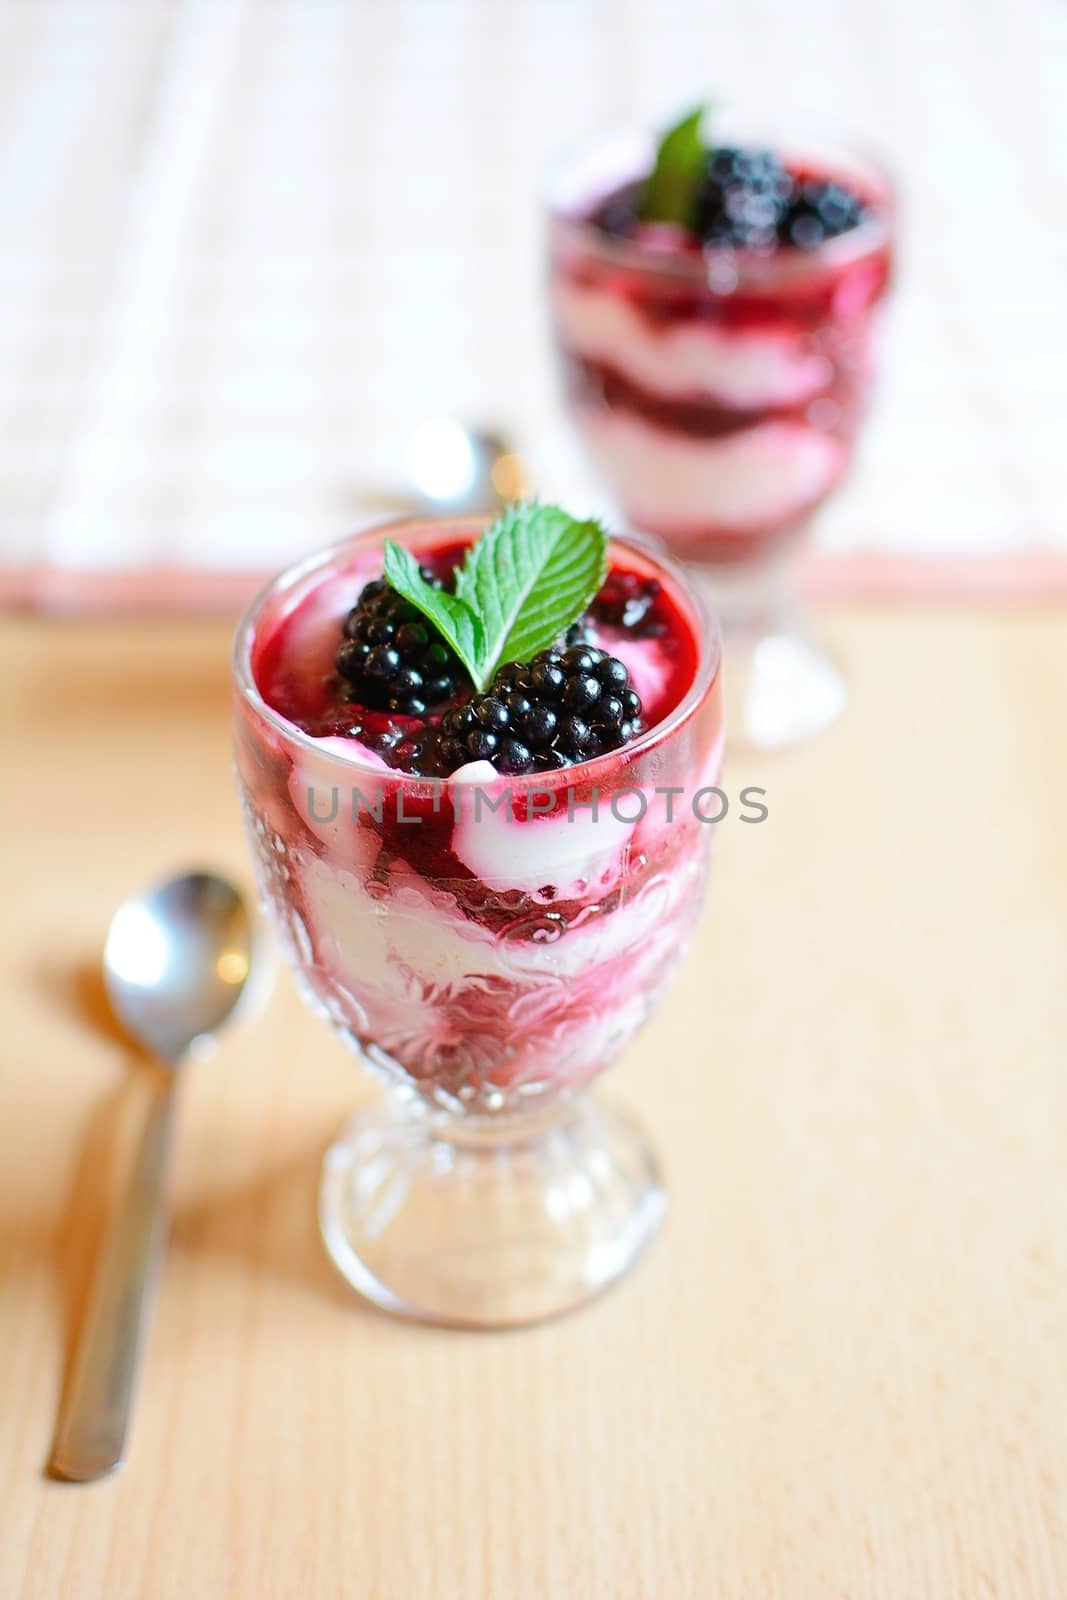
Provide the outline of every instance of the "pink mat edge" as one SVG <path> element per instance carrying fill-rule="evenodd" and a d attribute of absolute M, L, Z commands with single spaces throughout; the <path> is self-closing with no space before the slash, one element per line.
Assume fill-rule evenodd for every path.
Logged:
<path fill-rule="evenodd" d="M 809 599 L 834 603 L 854 601 L 882 602 L 1059 604 L 1067 600 L 1067 553 L 1031 552 L 1014 556 L 922 557 L 881 554 L 818 555 L 807 559 L 800 578 Z M 58 615 L 143 613 L 148 615 L 229 614 L 244 606 L 271 574 L 248 571 L 210 571 L 170 568 L 83 573 L 40 565 L 26 568 L 0 568 L 0 607 Z"/>

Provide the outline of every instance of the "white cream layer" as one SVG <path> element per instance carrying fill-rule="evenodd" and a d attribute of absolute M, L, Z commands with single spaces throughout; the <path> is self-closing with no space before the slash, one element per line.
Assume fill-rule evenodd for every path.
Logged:
<path fill-rule="evenodd" d="M 301 890 L 315 956 L 349 992 L 375 991 L 398 1001 L 411 994 L 412 982 L 430 988 L 461 988 L 480 979 L 496 977 L 516 982 L 550 976 L 578 979 L 640 945 L 653 930 L 671 916 L 690 891 L 701 862 L 703 841 L 695 839 L 692 849 L 674 862 L 670 871 L 606 915 L 590 914 L 553 939 L 552 905 L 543 906 L 545 938 L 504 939 L 462 915 L 446 891 L 433 888 L 403 867 L 390 873 L 387 886 L 370 885 L 362 875 L 315 856 L 289 857 Z"/>
<path fill-rule="evenodd" d="M 665 399 L 702 398 L 740 410 L 799 404 L 825 389 L 833 374 L 828 359 L 812 350 L 804 334 L 728 331 L 710 322 L 693 319 L 653 326 L 625 296 L 559 281 L 552 290 L 560 339 L 568 353 L 612 367 L 642 389 Z"/>
<path fill-rule="evenodd" d="M 576 417 L 589 450 L 635 523 L 659 531 L 693 529 L 719 528 L 745 531 L 785 523 L 817 503 L 837 481 L 846 463 L 843 448 L 835 438 L 798 423 L 766 422 L 719 439 L 701 439 L 660 429 L 632 414 L 580 406 Z"/>

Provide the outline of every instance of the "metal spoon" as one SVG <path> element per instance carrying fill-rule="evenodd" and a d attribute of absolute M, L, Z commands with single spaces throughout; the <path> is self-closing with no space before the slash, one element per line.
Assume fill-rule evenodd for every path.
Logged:
<path fill-rule="evenodd" d="M 498 512 L 506 502 L 523 498 L 528 489 L 524 469 L 512 445 L 498 432 L 475 428 L 450 418 L 436 418 L 421 423 L 410 436 L 405 449 L 403 474 L 394 485 L 361 483 L 355 493 L 361 508 L 401 514 L 450 515 Z"/>
<path fill-rule="evenodd" d="M 476 429 L 450 419 L 436 419 L 422 424 L 413 435 L 407 448 L 407 474 L 419 508 L 430 514 L 455 514 L 496 511 L 507 501 L 521 498 L 524 491 L 524 473 L 514 449 L 502 436 L 490 431 Z"/>
<path fill-rule="evenodd" d="M 167 1070 L 159 1074 L 131 1176 L 101 1262 L 81 1334 L 50 1463 L 52 1474 L 78 1483 L 96 1479 L 122 1464 L 136 1381 L 166 1238 L 165 1196 L 178 1070 L 190 1056 L 208 1054 L 215 1034 L 249 995 L 257 948 L 253 920 L 239 891 L 224 879 L 204 872 L 178 876 L 122 903 L 111 924 L 104 953 L 104 978 L 114 1011 L 132 1038 L 160 1059 Z"/>

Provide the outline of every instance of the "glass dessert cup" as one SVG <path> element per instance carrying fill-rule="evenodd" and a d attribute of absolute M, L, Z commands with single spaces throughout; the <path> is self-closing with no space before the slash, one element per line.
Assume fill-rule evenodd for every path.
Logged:
<path fill-rule="evenodd" d="M 570 413 L 585 449 L 631 526 L 662 538 L 673 554 L 691 564 L 714 602 L 729 646 L 730 731 L 758 748 L 775 748 L 805 738 L 832 722 L 845 704 L 845 681 L 808 637 L 795 602 L 795 568 L 814 514 L 846 476 L 874 377 L 881 315 L 889 279 L 892 196 L 886 175 L 868 159 L 832 146 L 767 139 L 793 175 L 835 179 L 864 199 L 867 215 L 859 225 L 810 249 L 781 248 L 770 253 L 698 245 L 676 229 L 656 228 L 638 238 L 608 234 L 591 219 L 607 198 L 624 192 L 651 169 L 656 141 L 650 133 L 629 132 L 589 144 L 559 167 L 549 192 L 549 288 L 554 331 Z"/>
<path fill-rule="evenodd" d="M 697 794 L 717 782 L 723 744 L 718 637 L 701 601 L 680 572 L 636 542 L 613 542 L 612 563 L 660 582 L 686 635 L 685 691 L 665 717 L 624 747 L 563 770 L 507 778 L 481 763 L 445 780 L 413 777 L 342 737 L 314 737 L 276 710 L 262 692 L 274 643 L 291 632 L 310 679 L 322 682 L 341 621 L 364 582 L 380 573 L 383 534 L 427 557 L 435 545 L 476 537 L 485 518 L 407 521 L 348 540 L 283 575 L 255 601 L 238 628 L 234 653 L 237 776 L 261 894 L 305 998 L 387 1086 L 382 1100 L 357 1114 L 325 1157 L 319 1217 L 327 1248 L 346 1280 L 382 1308 L 422 1320 L 465 1326 L 508 1326 L 551 1316 L 585 1300 L 625 1272 L 655 1231 L 665 1206 L 659 1170 L 643 1133 L 627 1116 L 602 1104 L 589 1087 L 651 1013 L 702 904 L 711 833 Z"/>

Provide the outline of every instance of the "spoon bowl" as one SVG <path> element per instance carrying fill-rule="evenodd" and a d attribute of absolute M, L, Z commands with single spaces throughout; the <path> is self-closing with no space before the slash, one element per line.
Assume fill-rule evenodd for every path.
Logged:
<path fill-rule="evenodd" d="M 113 1010 L 132 1038 L 174 1067 L 186 1053 L 202 1054 L 214 1047 L 214 1035 L 246 998 L 253 965 L 254 925 L 247 904 L 235 886 L 214 874 L 198 872 L 175 877 L 125 901 L 117 911 L 110 926 L 104 953 L 104 978 Z"/>

